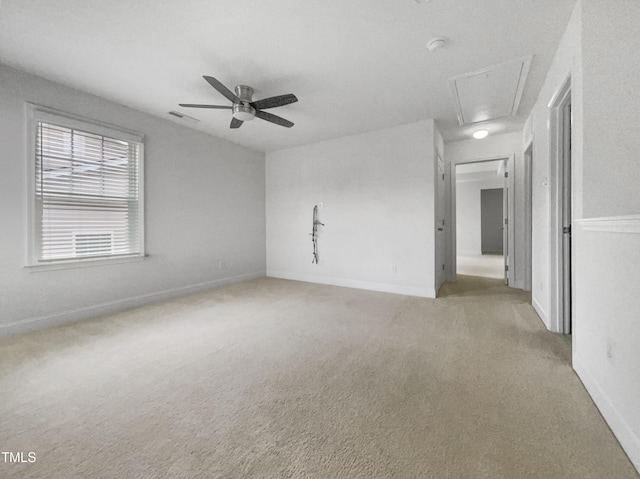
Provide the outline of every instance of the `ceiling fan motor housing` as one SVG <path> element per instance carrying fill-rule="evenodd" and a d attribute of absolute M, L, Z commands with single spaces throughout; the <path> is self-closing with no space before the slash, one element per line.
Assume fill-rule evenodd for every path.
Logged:
<path fill-rule="evenodd" d="M 249 121 L 254 119 L 256 111 L 249 103 L 252 102 L 252 96 L 254 92 L 253 88 L 245 85 L 237 85 L 235 88 L 235 93 L 242 103 L 234 103 L 232 110 L 235 118 L 241 121 Z"/>
<path fill-rule="evenodd" d="M 252 120 L 256 117 L 269 122 L 288 128 L 294 126 L 293 122 L 267 112 L 262 110 L 278 107 L 299 101 L 294 94 L 285 94 L 262 99 L 254 102 L 252 98 L 254 93 L 254 89 L 246 85 L 237 85 L 235 88 L 235 93 L 231 91 L 218 80 L 212 76 L 203 75 L 203 77 L 211 86 L 232 103 L 232 106 L 224 105 L 194 104 L 188 103 L 180 103 L 180 107 L 196 108 L 232 110 L 233 117 L 229 127 L 232 129 L 238 129 L 244 122 Z M 179 116 L 184 117 L 184 115 L 178 113 Z"/>

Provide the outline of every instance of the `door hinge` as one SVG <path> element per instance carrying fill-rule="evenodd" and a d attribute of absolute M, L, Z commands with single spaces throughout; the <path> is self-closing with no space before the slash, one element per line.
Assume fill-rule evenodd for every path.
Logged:
<path fill-rule="evenodd" d="M 442 270 L 445 270 L 445 266 L 443 263 L 442 268 Z"/>
<path fill-rule="evenodd" d="M 509 271 L 509 266 L 507 265 L 505 265 L 505 271 Z"/>
<path fill-rule="evenodd" d="M 505 172 L 504 175 L 505 178 L 508 178 L 509 174 L 508 172 Z"/>
<path fill-rule="evenodd" d="M 504 220 L 504 224 L 507 225 L 508 225 L 508 218 L 505 218 Z"/>

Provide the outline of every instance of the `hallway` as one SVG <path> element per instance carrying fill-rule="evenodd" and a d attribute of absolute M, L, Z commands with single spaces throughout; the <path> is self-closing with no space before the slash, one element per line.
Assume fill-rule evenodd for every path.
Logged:
<path fill-rule="evenodd" d="M 504 258 L 502 255 L 482 254 L 484 255 L 470 256 L 457 256 L 457 274 L 461 275 L 500 279 L 504 278 Z"/>

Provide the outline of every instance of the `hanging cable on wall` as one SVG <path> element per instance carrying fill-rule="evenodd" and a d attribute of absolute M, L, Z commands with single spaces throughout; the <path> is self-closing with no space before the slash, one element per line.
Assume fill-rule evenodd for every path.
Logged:
<path fill-rule="evenodd" d="M 324 226 L 325 225 L 318 220 L 318 207 L 316 204 L 313 209 L 313 226 L 311 236 L 312 236 L 313 250 L 313 256 L 312 263 L 318 264 L 319 259 L 317 242 L 318 234 L 318 230 L 317 232 L 318 225 Z"/>

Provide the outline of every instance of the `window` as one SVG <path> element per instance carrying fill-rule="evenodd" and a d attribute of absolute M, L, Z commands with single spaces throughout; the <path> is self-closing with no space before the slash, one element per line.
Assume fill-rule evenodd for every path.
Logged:
<path fill-rule="evenodd" d="M 142 140 L 140 136 L 99 124 L 65 116 L 47 109 L 32 107 L 32 144 L 33 152 L 31 202 L 31 240 L 30 265 L 37 265 L 114 258 L 140 257 L 144 255 L 143 247 Z"/>

